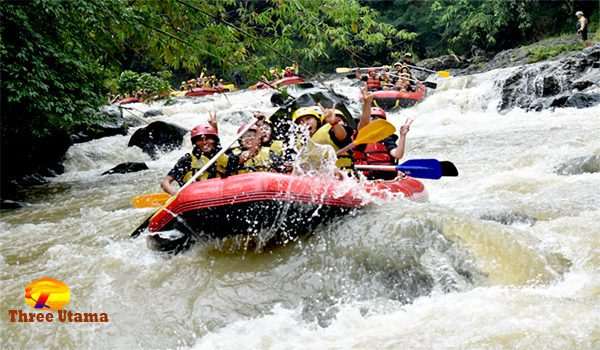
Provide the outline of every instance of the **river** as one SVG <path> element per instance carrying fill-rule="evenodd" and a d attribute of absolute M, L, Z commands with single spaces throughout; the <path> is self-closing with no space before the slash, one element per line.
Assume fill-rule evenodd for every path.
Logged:
<path fill-rule="evenodd" d="M 399 127 L 407 117 L 415 120 L 408 135 L 407 158 L 434 158 L 453 161 L 461 176 L 423 181 L 430 196 L 427 202 L 417 203 L 402 199 L 377 204 L 317 229 L 312 235 L 284 247 L 256 252 L 221 244 L 198 245 L 179 255 L 168 256 L 147 249 L 144 239 L 129 239 L 129 235 L 152 210 L 131 208 L 130 199 L 137 194 L 159 192 L 159 181 L 191 143 L 154 161 L 138 149 L 126 147 L 131 134 L 104 138 L 72 146 L 67 153 L 64 174 L 28 191 L 26 208 L 0 212 L 0 308 L 4 315 L 0 335 L 3 349 L 37 348 L 54 349 L 104 348 L 117 349 L 458 349 L 540 349 L 600 349 L 600 165 L 595 172 L 560 176 L 555 170 L 564 163 L 578 169 L 577 157 L 600 156 L 600 106 L 584 109 L 567 108 L 538 112 L 513 111 L 498 113 L 499 92 L 493 82 L 509 74 L 510 68 L 438 81 L 438 85 L 420 105 L 387 115 Z M 230 141 L 240 122 L 249 118 L 253 110 L 272 111 L 269 91 L 243 91 L 224 95 L 192 99 L 170 106 L 161 106 L 164 115 L 151 118 L 190 128 L 206 119 L 209 110 L 218 110 L 222 139 Z M 72 294 L 67 310 L 108 313 L 109 323 L 8 323 L 7 309 L 27 309 L 23 299 L 25 285 L 45 275 L 68 283 Z M 103 172 L 123 161 L 145 161 L 151 169 L 142 172 L 101 176 Z M 358 90 L 348 79 L 325 82 L 356 101 Z M 155 107 L 136 103 L 130 107 L 143 111 Z M 358 101 L 350 107 L 357 113 Z"/>

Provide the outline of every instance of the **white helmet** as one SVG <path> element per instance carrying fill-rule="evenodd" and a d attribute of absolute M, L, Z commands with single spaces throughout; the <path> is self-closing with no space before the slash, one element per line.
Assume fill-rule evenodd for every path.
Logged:
<path fill-rule="evenodd" d="M 578 11 L 574 14 L 577 16 L 583 16 L 583 12 L 582 11 Z"/>

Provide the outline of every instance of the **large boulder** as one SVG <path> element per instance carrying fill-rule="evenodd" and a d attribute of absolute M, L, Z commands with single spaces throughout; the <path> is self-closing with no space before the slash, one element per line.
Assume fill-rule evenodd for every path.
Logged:
<path fill-rule="evenodd" d="M 576 175 L 586 173 L 596 173 L 600 172 L 600 155 L 593 155 L 589 156 L 579 157 L 571 159 L 564 163 L 560 165 L 556 168 L 556 173 L 560 175 Z"/>
<path fill-rule="evenodd" d="M 587 108 L 599 104 L 600 102 L 600 93 L 587 93 L 577 92 L 568 97 L 565 103 L 565 107 Z"/>
<path fill-rule="evenodd" d="M 121 174 L 127 173 L 136 172 L 149 169 L 145 162 L 126 162 L 120 164 L 101 174 L 102 175 L 106 175 L 118 173 Z"/>
<path fill-rule="evenodd" d="M 78 143 L 87 142 L 91 140 L 111 136 L 127 134 L 128 126 L 123 116 L 122 111 L 118 106 L 111 105 L 102 107 L 100 111 L 96 112 L 96 119 L 99 122 L 83 125 L 76 127 L 74 132 L 70 136 L 72 143 Z"/>
<path fill-rule="evenodd" d="M 154 159 L 156 159 L 159 152 L 166 152 L 181 148 L 183 141 L 183 136 L 187 134 L 188 130 L 175 125 L 160 121 L 156 121 L 143 128 L 138 129 L 132 136 L 128 144 L 129 147 L 136 146 L 140 148 Z"/>
<path fill-rule="evenodd" d="M 451 69 L 463 68 L 468 66 L 470 62 L 468 62 L 462 58 L 455 55 L 444 55 L 439 57 L 426 59 L 422 60 L 418 62 L 418 66 L 420 66 L 435 71 Z"/>
<path fill-rule="evenodd" d="M 162 115 L 163 113 L 161 109 L 150 109 L 145 112 L 144 111 L 143 117 L 146 118 Z"/>

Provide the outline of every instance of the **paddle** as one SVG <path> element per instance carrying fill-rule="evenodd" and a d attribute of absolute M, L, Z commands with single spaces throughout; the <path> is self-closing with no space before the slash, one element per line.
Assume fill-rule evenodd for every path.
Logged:
<path fill-rule="evenodd" d="M 253 126 L 254 126 L 259 119 L 256 118 L 246 125 L 226 147 L 224 147 L 197 172 L 182 186 L 172 198 L 174 199 L 182 190 L 192 183 L 216 162 L 218 158 L 224 154 L 235 142 Z M 151 218 L 162 210 L 163 208 L 159 209 L 151 215 L 140 225 L 130 234 L 132 238 L 138 237 L 148 225 Z"/>
<path fill-rule="evenodd" d="M 340 67 L 336 68 L 336 73 L 341 74 L 347 73 L 354 72 L 358 70 L 378 69 L 383 69 L 388 67 L 385 66 L 382 66 L 378 67 L 368 67 L 354 68 Z"/>
<path fill-rule="evenodd" d="M 340 74 L 354 72 L 357 70 L 380 69 L 389 68 L 389 66 L 382 66 L 380 67 L 372 67 L 356 68 L 352 68 L 340 67 L 336 68 L 336 73 Z M 436 71 L 432 70 L 422 67 L 411 65 L 404 64 L 407 66 L 413 69 L 421 70 L 430 73 L 434 73 L 438 75 L 439 77 L 446 78 L 450 77 L 450 72 L 444 70 L 440 71 Z"/>
<path fill-rule="evenodd" d="M 163 192 L 158 193 L 146 194 L 136 196 L 132 199 L 131 203 L 134 208 L 139 208 L 158 207 L 162 205 L 170 198 L 170 194 Z"/>
<path fill-rule="evenodd" d="M 458 176 L 458 170 L 452 162 L 446 161 L 439 161 L 435 159 L 412 159 L 398 165 L 356 165 L 353 167 L 357 170 L 362 170 L 389 171 L 393 172 L 400 171 L 411 177 L 429 179 L 438 179 L 444 176 Z"/>
<path fill-rule="evenodd" d="M 426 68 L 413 65 L 404 64 L 407 66 L 413 69 L 415 69 L 431 73 L 437 74 L 439 77 L 446 78 L 450 77 L 450 72 L 448 71 L 443 70 L 441 71 L 437 71 L 431 70 Z"/>
<path fill-rule="evenodd" d="M 338 155 L 343 153 L 361 144 L 366 144 L 375 143 L 380 141 L 393 134 L 396 130 L 394 126 L 390 123 L 385 120 L 381 119 L 376 120 L 372 121 L 364 127 L 360 129 L 357 136 L 353 142 L 337 151 Z"/>

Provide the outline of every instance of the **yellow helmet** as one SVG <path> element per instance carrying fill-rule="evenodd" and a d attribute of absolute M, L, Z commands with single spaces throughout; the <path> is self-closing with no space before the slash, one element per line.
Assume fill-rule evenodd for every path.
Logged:
<path fill-rule="evenodd" d="M 334 114 L 335 115 L 341 116 L 342 118 L 346 118 L 345 117 L 344 113 L 341 110 L 335 109 Z"/>
<path fill-rule="evenodd" d="M 316 117 L 320 124 L 323 120 L 323 116 L 322 112 L 320 108 L 316 106 L 312 106 L 310 107 L 302 107 L 296 110 L 292 115 L 292 120 L 294 123 L 300 118 L 306 116 L 311 116 Z"/>

